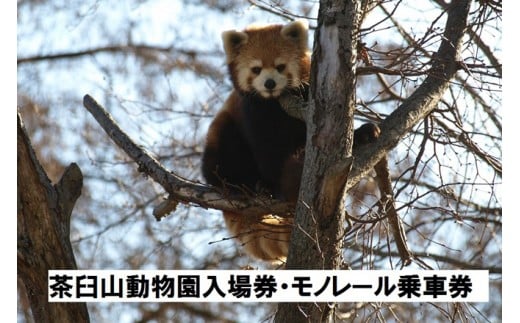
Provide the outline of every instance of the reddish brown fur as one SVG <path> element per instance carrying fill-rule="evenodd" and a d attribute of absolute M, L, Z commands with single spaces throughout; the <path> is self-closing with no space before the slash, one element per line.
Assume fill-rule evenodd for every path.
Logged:
<path fill-rule="evenodd" d="M 269 193 L 280 199 L 296 200 L 300 177 L 289 176 L 291 183 L 287 185 L 282 183 L 285 162 L 298 150 L 302 150 L 305 143 L 305 125 L 302 121 L 289 117 L 281 108 L 275 95 L 266 98 L 258 94 L 260 90 L 252 87 L 255 79 L 261 76 L 251 71 L 251 64 L 259 63 L 263 72 L 267 74 L 266 78 L 273 78 L 279 86 L 295 88 L 305 87 L 309 82 L 310 55 L 307 48 L 307 29 L 300 23 L 291 23 L 288 29 L 281 25 L 274 25 L 257 28 L 251 27 L 242 32 L 227 32 L 223 34 L 224 45 L 231 78 L 235 88 L 213 121 L 208 132 L 202 167 L 204 177 L 208 183 L 222 187 L 231 192 L 256 191 L 260 189 L 262 193 Z M 269 215 L 253 218 L 225 211 L 224 216 L 228 229 L 250 255 L 261 259 L 273 261 L 284 260 L 287 254 L 292 221 Z M 277 68 L 281 61 L 286 67 L 280 72 Z M 265 85 L 261 81 L 257 86 Z"/>
<path fill-rule="evenodd" d="M 252 83 L 257 76 L 250 72 L 251 63 L 256 61 L 261 62 L 262 69 L 275 69 L 277 66 L 277 60 L 282 61 L 286 68 L 282 73 L 289 82 L 288 86 L 297 88 L 304 84 L 308 84 L 310 69 L 310 53 L 307 47 L 307 32 L 306 27 L 299 22 L 284 26 L 280 25 L 273 25 L 261 27 L 250 27 L 242 32 L 235 32 L 231 31 L 223 33 L 223 38 L 226 52 L 230 75 L 236 90 L 243 92 L 250 92 Z"/>
<path fill-rule="evenodd" d="M 289 42 L 281 37 L 280 33 L 283 25 L 272 25 L 261 28 L 249 28 L 244 31 L 249 37 L 247 42 L 240 47 L 240 52 L 232 58 L 234 62 L 246 62 L 257 59 L 262 61 L 263 65 L 274 67 L 276 58 L 284 57 L 288 57 L 288 60 L 298 62 L 302 70 L 300 75 L 302 79 L 308 80 L 309 75 L 310 59 L 308 53 L 307 44 L 302 45 L 299 41 Z"/>
<path fill-rule="evenodd" d="M 249 28 L 242 32 L 230 31 L 222 34 L 231 78 L 235 88 L 228 98 L 210 126 L 202 160 L 202 173 L 208 183 L 222 188 L 231 194 L 249 192 L 263 194 L 267 193 L 279 199 L 295 202 L 298 196 L 303 165 L 306 130 L 304 122 L 293 118 L 285 113 L 278 102 L 278 95 L 286 91 L 305 96 L 308 90 L 310 63 L 310 54 L 307 48 L 307 28 L 300 21 L 283 26 L 277 25 Z M 287 254 L 293 219 L 285 219 L 272 215 L 266 215 L 256 218 L 252 218 L 232 212 L 224 212 L 225 222 L 233 237 L 237 238 L 249 254 L 258 258 L 271 261 L 284 261 Z M 354 141 L 363 142 L 371 128 L 364 128 L 360 131 L 356 130 Z M 252 67 L 260 67 L 260 72 L 256 74 Z"/>

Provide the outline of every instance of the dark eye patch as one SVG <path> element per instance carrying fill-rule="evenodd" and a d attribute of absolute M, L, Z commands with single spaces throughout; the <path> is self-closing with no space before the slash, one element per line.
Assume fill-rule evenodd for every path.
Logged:
<path fill-rule="evenodd" d="M 277 71 L 280 73 L 281 73 L 285 70 L 286 66 L 285 64 L 280 64 L 276 66 Z"/>
<path fill-rule="evenodd" d="M 261 73 L 262 68 L 260 67 L 252 67 L 251 70 L 253 73 L 257 75 Z"/>

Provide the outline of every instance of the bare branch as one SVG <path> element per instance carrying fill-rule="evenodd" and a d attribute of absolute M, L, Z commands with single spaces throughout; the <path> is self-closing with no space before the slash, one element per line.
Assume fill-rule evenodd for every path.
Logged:
<path fill-rule="evenodd" d="M 475 30 L 469 27 L 468 32 L 469 36 L 482 51 L 488 59 L 491 64 L 495 69 L 499 76 L 502 77 L 502 65 L 494 54 L 492 49 L 485 43 Z M 434 2 L 444 9 L 448 7 L 448 3 L 444 1 L 438 0 L 434 0 Z M 493 5 L 492 1 L 483 1 L 483 6 L 488 5 L 493 9 Z M 499 6 L 501 9 L 501 2 L 499 2 Z"/>
<path fill-rule="evenodd" d="M 197 56 L 206 55 L 212 55 L 218 53 L 203 53 L 199 51 L 191 50 L 177 49 L 171 46 L 165 47 L 145 45 L 146 44 L 129 44 L 127 45 L 118 45 L 99 47 L 73 52 L 60 53 L 56 54 L 40 55 L 31 56 L 17 59 L 17 64 L 31 63 L 41 61 L 48 61 L 66 59 L 71 59 L 80 58 L 84 56 L 92 55 L 102 53 L 141 53 L 147 51 L 159 52 L 167 54 L 177 53 L 194 58 Z"/>
<path fill-rule="evenodd" d="M 489 154 L 483 150 L 469 137 L 467 133 L 463 131 L 458 134 L 453 131 L 448 125 L 438 118 L 434 118 L 435 122 L 445 130 L 448 136 L 452 137 L 456 139 L 460 142 L 470 151 L 476 156 L 480 157 L 480 159 L 489 165 L 502 178 L 502 163 L 494 157 Z"/>
<path fill-rule="evenodd" d="M 453 78 L 460 67 L 458 63 L 462 39 L 467 27 L 467 19 L 471 1 L 466 0 L 453 2 L 448 11 L 448 17 L 443 40 L 436 55 L 429 75 L 413 94 L 397 109 L 384 120 L 380 126 L 382 134 L 377 142 L 364 147 L 362 151 L 354 152 L 355 159 L 347 184 L 347 189 L 351 188 L 363 178 L 376 164 L 382 158 L 394 147 L 398 144 L 401 138 L 410 131 L 419 122 L 435 109 L 443 94 L 449 85 L 449 81 Z"/>
<path fill-rule="evenodd" d="M 290 203 L 275 201 L 269 197 L 255 196 L 257 197 L 243 196 L 231 196 L 219 191 L 215 188 L 185 179 L 167 170 L 153 157 L 144 149 L 135 144 L 123 130 L 118 126 L 109 113 L 90 96 L 85 94 L 84 101 L 84 105 L 110 137 L 131 158 L 138 164 L 139 171 L 149 176 L 160 185 L 170 194 L 169 199 L 188 204 L 196 204 L 201 207 L 206 208 L 212 208 L 227 211 L 233 211 L 252 216 L 272 213 L 282 217 L 290 217 L 294 212 L 294 205 Z"/>
<path fill-rule="evenodd" d="M 266 1 L 260 0 L 247 0 L 253 6 L 255 6 L 261 10 L 262 10 L 285 19 L 291 20 L 298 19 L 311 19 L 304 15 L 299 15 L 295 13 L 289 11 L 281 5 L 275 5 L 271 2 L 272 3 L 266 3 Z"/>
<path fill-rule="evenodd" d="M 387 75 L 408 76 L 420 76 L 425 75 L 428 73 L 423 71 L 418 70 L 414 70 L 406 71 L 387 68 L 383 67 L 373 66 L 361 66 L 357 68 L 357 75 L 383 74 Z"/>
<path fill-rule="evenodd" d="M 390 175 L 387 158 L 385 155 L 376 165 L 375 169 L 377 176 L 378 184 L 381 196 L 381 204 L 383 208 L 383 213 L 387 215 L 392 231 L 392 232 L 403 266 L 409 265 L 412 261 L 413 255 L 408 246 L 406 235 L 401 218 L 399 216 L 396 209 L 395 202 L 391 185 Z"/>
<path fill-rule="evenodd" d="M 470 270 L 475 269 L 487 269 L 492 274 L 502 274 L 502 267 L 495 266 L 491 266 L 483 268 L 480 264 L 476 265 L 458 258 L 451 256 L 441 255 L 429 252 L 412 252 L 417 260 L 422 260 L 421 262 L 428 259 L 447 264 L 452 266 L 458 269 Z M 386 248 L 386 246 L 382 246 L 381 248 L 375 248 L 370 251 L 379 256 L 384 257 L 398 256 L 399 254 L 395 252 L 389 252 Z M 364 252 L 363 246 L 352 244 L 349 248 L 360 252 Z"/>

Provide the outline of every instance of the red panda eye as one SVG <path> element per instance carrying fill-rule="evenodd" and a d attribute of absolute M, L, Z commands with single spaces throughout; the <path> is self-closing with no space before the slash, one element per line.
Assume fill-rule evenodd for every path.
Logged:
<path fill-rule="evenodd" d="M 253 73 L 258 75 L 258 73 L 259 75 L 262 69 L 261 67 L 252 67 L 251 70 Z"/>
<path fill-rule="evenodd" d="M 280 73 L 282 73 L 285 69 L 286 65 L 284 64 L 280 64 L 276 66 L 277 71 Z"/>

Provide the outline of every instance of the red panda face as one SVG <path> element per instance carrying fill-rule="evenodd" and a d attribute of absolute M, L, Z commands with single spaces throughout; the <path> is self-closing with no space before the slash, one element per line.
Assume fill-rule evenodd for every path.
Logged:
<path fill-rule="evenodd" d="M 298 64 L 283 57 L 276 57 L 272 65 L 259 59 L 254 59 L 241 65 L 237 65 L 236 71 L 238 87 L 245 92 L 254 92 L 265 98 L 274 98 L 279 96 L 285 88 L 290 87 L 294 84 L 300 84 L 299 77 L 300 73 Z"/>
<path fill-rule="evenodd" d="M 299 87 L 309 81 L 310 54 L 307 48 L 307 25 L 302 22 L 298 21 L 284 25 L 274 25 L 259 27 L 249 27 L 244 32 L 232 31 L 224 32 L 222 36 L 227 57 L 227 61 L 234 86 L 240 92 L 258 95 L 266 99 L 277 98 L 286 89 Z"/>

